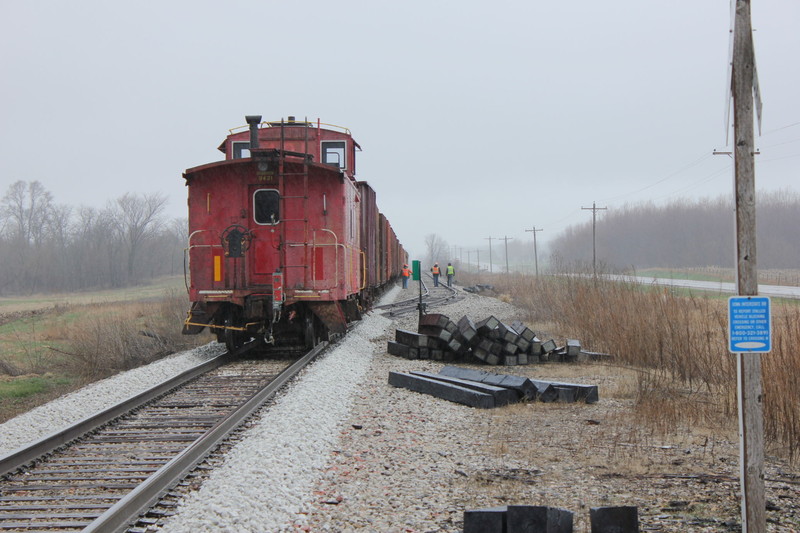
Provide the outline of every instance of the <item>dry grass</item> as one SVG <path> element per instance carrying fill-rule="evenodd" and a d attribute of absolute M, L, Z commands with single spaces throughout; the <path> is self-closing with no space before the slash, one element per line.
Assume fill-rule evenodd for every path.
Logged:
<path fill-rule="evenodd" d="M 647 285 L 618 283 L 579 277 L 551 276 L 496 275 L 490 279 L 483 273 L 481 283 L 492 283 L 497 294 L 512 295 L 514 303 L 526 310 L 529 322 L 536 330 L 580 340 L 584 349 L 614 354 L 616 365 L 635 371 L 631 381 L 623 381 L 612 395 L 635 398 L 634 413 L 641 425 L 640 440 L 648 435 L 724 433 L 735 436 L 737 426 L 736 359 L 727 350 L 727 307 L 724 299 L 682 294 Z M 795 303 L 773 303 L 773 351 L 762 356 L 764 392 L 765 436 L 770 453 L 796 461 L 800 458 L 796 443 L 800 440 L 800 373 L 800 309 Z"/>
<path fill-rule="evenodd" d="M 64 352 L 67 356 L 65 360 L 69 372 L 89 380 L 97 379 L 146 364 L 179 350 L 190 347 L 192 338 L 181 336 L 182 319 L 188 306 L 187 298 L 170 290 L 161 301 L 149 302 L 140 302 L 124 304 L 105 304 L 97 306 L 84 316 L 79 325 L 69 332 L 70 348 Z"/>
<path fill-rule="evenodd" d="M 143 301 L 120 301 L 79 305 L 60 305 L 47 309 L 5 314 L 0 325 L 0 401 L 0 422 L 85 384 L 158 359 L 165 356 L 210 341 L 209 335 L 185 336 L 181 334 L 182 323 L 189 304 L 185 294 L 175 289 L 166 289 L 158 299 L 153 299 L 149 293 Z"/>

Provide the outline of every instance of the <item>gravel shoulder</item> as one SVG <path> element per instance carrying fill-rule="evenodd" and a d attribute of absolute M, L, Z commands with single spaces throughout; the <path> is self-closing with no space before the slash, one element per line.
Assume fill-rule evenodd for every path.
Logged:
<path fill-rule="evenodd" d="M 292 525 L 304 531 L 461 532 L 464 510 L 509 505 L 546 505 L 573 511 L 576 531 L 590 531 L 589 508 L 605 506 L 637 506 L 643 532 L 740 531 L 737 435 L 717 435 L 687 430 L 668 436 L 656 436 L 635 422 L 633 414 L 633 372 L 598 363 L 574 364 L 552 363 L 511 367 L 473 366 L 480 369 L 541 379 L 599 385 L 600 401 L 595 404 L 526 403 L 489 410 L 471 408 L 391 386 L 387 384 L 388 372 L 420 370 L 436 372 L 444 363 L 433 361 L 411 361 L 386 354 L 386 341 L 393 340 L 394 328 L 416 330 L 416 315 L 397 319 L 374 346 L 374 355 L 361 392 L 354 397 L 351 415 L 342 428 L 340 440 L 315 489 L 315 498 Z M 800 532 L 800 496 L 798 472 L 779 462 L 767 461 L 768 531 Z M 465 314 L 477 320 L 492 314 L 502 320 L 524 319 L 519 310 L 496 299 L 470 295 L 464 300 L 434 311 L 457 319 Z"/>

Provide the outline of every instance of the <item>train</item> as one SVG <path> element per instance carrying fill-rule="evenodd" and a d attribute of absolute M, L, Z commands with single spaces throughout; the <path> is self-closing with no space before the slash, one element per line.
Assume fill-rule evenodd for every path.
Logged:
<path fill-rule="evenodd" d="M 246 124 L 231 129 L 219 148 L 225 159 L 187 169 L 182 175 L 188 190 L 188 242 L 185 252 L 185 276 L 190 305 L 183 327 L 183 334 L 198 334 L 207 328 L 232 351 L 255 345 L 299 345 L 310 347 L 345 333 L 349 323 L 359 319 L 386 287 L 397 279 L 408 257 L 388 219 L 378 208 L 376 192 L 368 182 L 356 179 L 356 154 L 362 150 L 347 127 L 289 117 L 265 122 L 260 115 L 247 115 Z"/>

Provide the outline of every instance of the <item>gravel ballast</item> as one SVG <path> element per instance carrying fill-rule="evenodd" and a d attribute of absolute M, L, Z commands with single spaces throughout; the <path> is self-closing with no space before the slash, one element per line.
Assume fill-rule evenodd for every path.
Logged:
<path fill-rule="evenodd" d="M 388 318 L 374 310 L 299 377 L 254 421 L 200 488 L 183 497 L 176 514 L 159 526 L 164 532 L 264 532 L 299 531 L 407 533 L 462 531 L 464 510 L 505 505 L 550 505 L 574 512 L 576 531 L 589 531 L 589 508 L 601 506 L 638 505 L 641 525 L 655 531 L 736 531 L 739 526 L 738 445 L 734 436 L 684 433 L 656 438 L 632 420 L 633 394 L 626 392 L 624 372 L 598 364 L 546 364 L 511 367 L 467 366 L 529 377 L 600 385 L 600 401 L 594 404 L 520 404 L 489 410 L 475 409 L 388 385 L 388 372 L 437 371 L 446 363 L 403 359 L 387 354 L 386 347 L 397 329 L 416 330 L 417 314 Z M 164 379 L 206 359 L 222 348 L 214 344 L 100 382 L 0 425 L 0 450 L 11 451 L 32 437 L 32 427 L 42 434 L 114 403 L 126 387 Z M 778 510 L 770 511 L 769 531 L 795 531 L 799 522 L 797 472 L 776 461 L 769 461 L 767 478 L 790 481 L 768 483 L 768 499 Z M 458 318 L 465 315 L 478 319 L 493 315 L 504 321 L 525 318 L 517 308 L 496 299 L 466 293 L 463 300 L 430 311 Z M 385 295 L 384 302 L 410 293 L 396 288 Z"/>

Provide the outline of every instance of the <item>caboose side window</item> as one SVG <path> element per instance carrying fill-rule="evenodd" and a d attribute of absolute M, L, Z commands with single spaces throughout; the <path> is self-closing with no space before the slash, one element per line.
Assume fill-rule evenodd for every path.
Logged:
<path fill-rule="evenodd" d="M 253 207 L 254 219 L 257 224 L 268 225 L 272 225 L 276 224 L 280 221 L 279 200 L 280 199 L 278 191 L 273 189 L 260 189 L 255 191 L 253 199 L 254 205 Z"/>
<path fill-rule="evenodd" d="M 250 143 L 247 141 L 233 141 L 232 144 L 233 155 L 233 159 L 246 158 L 251 157 L 250 150 Z"/>
<path fill-rule="evenodd" d="M 322 163 L 336 166 L 341 169 L 345 169 L 347 168 L 345 155 L 346 145 L 345 141 L 322 141 L 321 145 L 322 149 Z"/>

